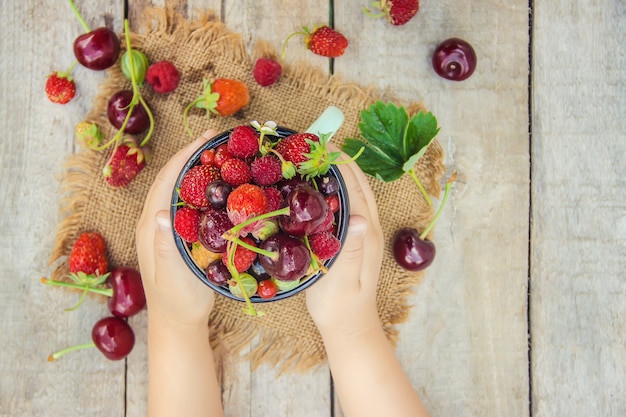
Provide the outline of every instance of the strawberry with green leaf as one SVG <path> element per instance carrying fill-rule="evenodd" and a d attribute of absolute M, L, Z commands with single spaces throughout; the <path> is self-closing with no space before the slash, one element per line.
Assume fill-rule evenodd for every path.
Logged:
<path fill-rule="evenodd" d="M 404 107 L 378 101 L 367 109 L 361 111 L 361 121 L 358 126 L 363 139 L 347 138 L 342 149 L 346 154 L 354 156 L 363 148 L 362 153 L 356 161 L 360 168 L 367 174 L 386 182 L 390 182 L 396 180 L 405 174 L 410 174 L 430 206 L 432 201 L 415 173 L 414 167 L 417 162 L 426 152 L 439 130 L 436 117 L 430 113 L 420 112 L 416 115 L 410 116 Z"/>

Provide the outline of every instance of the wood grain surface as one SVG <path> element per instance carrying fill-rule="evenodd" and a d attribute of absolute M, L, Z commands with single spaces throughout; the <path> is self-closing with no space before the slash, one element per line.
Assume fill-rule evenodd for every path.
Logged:
<path fill-rule="evenodd" d="M 287 0 L 140 0 L 127 2 L 132 28 L 148 7 L 172 7 L 191 19 L 210 9 L 233 31 L 240 33 L 250 53 L 260 39 L 279 50 L 287 35 L 304 25 L 331 23 L 351 40 L 346 54 L 332 62 L 312 54 L 294 41 L 289 46 L 289 60 L 300 60 L 404 102 L 420 100 L 438 117 L 448 171 L 456 170 L 460 177 L 435 231 L 438 257 L 412 296 L 410 320 L 401 325 L 397 355 L 432 416 L 626 416 L 626 337 L 625 312 L 626 206 L 624 171 L 626 145 L 624 53 L 626 6 L 620 1 L 600 0 L 591 8 L 585 2 L 496 0 L 422 2 L 418 16 L 401 28 L 365 17 L 360 10 L 368 1 L 327 2 Z M 48 261 L 59 217 L 59 183 L 65 158 L 75 152 L 73 128 L 89 110 L 104 74 L 79 68 L 74 73 L 79 86 L 76 99 L 64 106 L 49 103 L 43 91 L 48 73 L 69 68 L 73 61 L 71 44 L 83 29 L 65 1 L 24 0 L 0 3 L 0 88 L 2 92 L 0 110 L 0 302 L 3 312 L 0 322 L 0 417 L 37 416 L 137 417 L 146 415 L 146 315 L 142 314 L 130 320 L 138 339 L 134 350 L 125 361 L 109 362 L 95 350 L 76 352 L 56 362 L 47 363 L 47 355 L 61 347 L 89 341 L 92 324 L 107 311 L 104 303 L 88 303 L 72 314 L 63 310 L 76 302 L 79 294 L 42 286 L 39 279 L 52 271 Z M 330 371 L 326 366 L 305 374 L 278 375 L 269 365 L 253 370 L 245 359 L 227 356 L 222 398 L 228 416 L 341 416 L 341 408 L 332 391 Z M 436 45 L 448 37 L 463 37 L 477 49 L 478 65 L 475 75 L 460 84 L 441 79 L 432 70 L 429 60 Z M 77 0 L 77 6 L 92 28 L 103 25 L 122 33 L 124 3 L 112 0 Z"/>

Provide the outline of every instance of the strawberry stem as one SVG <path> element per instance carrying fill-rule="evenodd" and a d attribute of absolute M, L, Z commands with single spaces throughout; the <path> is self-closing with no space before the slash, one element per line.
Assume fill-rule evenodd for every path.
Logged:
<path fill-rule="evenodd" d="M 448 198 L 451 187 L 453 183 L 456 179 L 456 171 L 451 176 L 446 183 L 443 197 L 440 205 L 434 217 L 424 231 L 419 236 L 421 240 L 424 240 L 436 222 L 442 212 Z"/>
<path fill-rule="evenodd" d="M 87 285 L 85 285 L 81 296 L 77 304 L 72 307 L 68 308 L 65 309 L 66 312 L 70 312 L 76 310 L 84 301 L 88 292 L 89 292 L 89 286 Z"/>
<path fill-rule="evenodd" d="M 78 10 L 73 0 L 68 0 L 68 2 L 74 13 L 87 33 L 92 31 L 88 25 Z"/>
<path fill-rule="evenodd" d="M 190 127 L 188 121 L 188 111 L 198 103 L 202 101 L 203 97 L 201 97 L 203 96 L 199 97 L 193 101 L 185 108 L 183 116 L 183 120 L 185 128 L 189 135 L 193 138 L 194 136 L 193 132 Z"/>
<path fill-rule="evenodd" d="M 281 58 L 285 60 L 286 54 L 286 47 L 288 42 L 293 36 L 298 35 L 303 35 L 305 36 L 310 34 L 310 32 L 305 28 L 303 29 L 306 29 L 301 32 L 294 32 L 289 35 L 285 40 L 283 43 L 281 51 Z"/>
<path fill-rule="evenodd" d="M 411 176 L 418 187 L 420 191 L 424 197 L 428 205 L 430 206 L 432 205 L 432 201 L 416 174 L 414 170 L 415 169 L 410 169 L 408 172 L 410 176 Z"/>
<path fill-rule="evenodd" d="M 56 360 L 67 353 L 78 350 L 95 347 L 95 343 L 93 342 L 89 342 L 91 343 L 88 343 L 72 346 L 61 350 L 54 353 L 49 356 L 48 357 L 48 361 L 51 362 Z"/>
<path fill-rule="evenodd" d="M 52 280 L 45 278 L 41 278 L 41 282 L 46 285 L 55 286 L 65 287 L 69 288 L 82 289 L 88 288 L 88 292 L 90 292 L 102 295 L 109 297 L 112 297 L 113 293 L 113 290 L 109 288 L 103 288 L 93 287 L 88 285 L 84 285 L 73 283 L 61 281 Z"/>

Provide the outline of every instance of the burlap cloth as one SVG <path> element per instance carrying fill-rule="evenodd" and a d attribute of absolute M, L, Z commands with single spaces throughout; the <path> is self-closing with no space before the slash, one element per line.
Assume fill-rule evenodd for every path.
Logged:
<path fill-rule="evenodd" d="M 345 113 L 345 123 L 332 140 L 340 145 L 345 137 L 358 137 L 359 112 L 378 99 L 405 105 L 411 113 L 423 109 L 419 103 L 401 103 L 388 96 L 325 74 L 319 69 L 303 63 L 284 63 L 284 73 L 279 82 L 271 87 L 259 87 L 251 76 L 254 59 L 259 56 L 274 56 L 275 52 L 260 40 L 251 56 L 247 53 L 241 36 L 231 32 L 210 13 L 194 21 L 185 20 L 174 12 L 156 9 L 149 11 L 141 29 L 132 35 L 132 45 L 146 54 L 151 61 L 171 60 L 182 73 L 181 84 L 175 92 L 165 95 L 154 94 L 148 87 L 141 92 L 155 114 L 156 126 L 150 145 L 153 155 L 149 164 L 129 186 L 118 190 L 108 186 L 100 172 L 107 157 L 106 152 L 83 150 L 68 159 L 61 183 L 60 209 L 62 221 L 59 226 L 51 258 L 56 266 L 51 278 L 62 279 L 67 273 L 67 257 L 76 238 L 83 231 L 93 230 L 101 232 L 107 241 L 111 266 L 127 265 L 137 267 L 134 230 L 147 192 L 159 170 L 174 153 L 191 141 L 183 126 L 183 109 L 202 91 L 202 78 L 228 77 L 242 80 L 250 87 L 251 105 L 231 117 L 212 117 L 210 121 L 199 110 L 190 112 L 190 126 L 198 135 L 210 127 L 223 131 L 254 120 L 274 120 L 280 125 L 303 131 L 330 104 L 338 107 Z M 255 341 L 248 355 L 253 367 L 265 362 L 278 366 L 280 371 L 304 371 L 324 362 L 326 356 L 321 339 L 306 309 L 304 294 L 286 300 L 263 304 L 264 317 L 250 317 L 242 313 L 243 304 L 218 295 L 213 314 L 210 318 L 211 343 L 221 351 L 233 354 Z M 425 227 L 434 213 L 426 204 L 409 176 L 395 182 L 387 183 L 370 178 L 370 184 L 376 196 L 386 243 L 385 254 L 378 289 L 378 310 L 387 336 L 394 344 L 398 336 L 394 326 L 406 319 L 408 313 L 407 296 L 422 277 L 421 273 L 408 273 L 396 265 L 388 247 L 392 232 L 401 226 Z M 86 120 L 99 124 L 109 138 L 116 133 L 109 125 L 106 114 L 107 99 L 115 92 L 131 85 L 122 75 L 118 65 L 108 71 Z M 444 171 L 442 148 L 435 140 L 417 166 L 417 173 L 430 195 L 439 196 L 441 177 Z"/>

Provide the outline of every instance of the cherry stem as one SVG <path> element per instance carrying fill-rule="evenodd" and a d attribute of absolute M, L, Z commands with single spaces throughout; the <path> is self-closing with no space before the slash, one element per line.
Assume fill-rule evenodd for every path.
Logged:
<path fill-rule="evenodd" d="M 432 205 L 432 201 L 429 196 L 418 177 L 415 172 L 414 169 L 410 169 L 408 172 L 410 176 L 411 176 L 421 192 L 425 199 L 428 205 L 430 206 Z"/>
<path fill-rule="evenodd" d="M 132 54 L 132 49 L 130 37 L 129 21 L 125 18 L 124 25 L 125 39 L 127 50 L 131 59 L 129 59 L 130 70 L 133 93 L 133 99 L 130 106 L 122 131 L 126 124 L 137 102 L 137 101 L 142 104 L 149 118 L 149 129 L 146 135 L 139 145 L 142 147 L 149 141 L 154 129 L 154 117 L 149 107 L 140 93 L 134 68 L 134 60 Z"/>
<path fill-rule="evenodd" d="M 311 264 L 312 268 L 316 271 L 320 270 L 320 267 L 317 261 L 317 257 L 316 256 L 313 252 L 311 248 L 309 240 L 307 235 L 304 236 L 304 241 L 305 245 L 309 251 L 309 252 L 311 256 Z"/>
<path fill-rule="evenodd" d="M 76 6 L 73 0 L 68 0 L 68 2 L 70 6 L 84 28 L 87 33 L 92 31 L 88 25 L 81 15 Z"/>
<path fill-rule="evenodd" d="M 249 219 L 235 226 L 228 231 L 224 234 L 223 238 L 231 241 L 237 237 L 242 229 L 251 224 L 257 221 L 281 215 L 289 215 L 290 211 L 289 207 L 285 207 L 280 209 L 270 212 L 259 215 Z"/>
<path fill-rule="evenodd" d="M 88 292 L 90 292 L 110 297 L 114 296 L 113 295 L 113 290 L 109 288 L 103 288 L 93 287 L 88 285 L 84 285 L 73 283 L 61 281 L 52 280 L 45 278 L 41 278 L 41 283 L 52 286 L 57 286 L 70 288 L 81 289 L 87 289 Z"/>
<path fill-rule="evenodd" d="M 443 197 L 440 205 L 434 217 L 424 231 L 419 236 L 421 240 L 424 240 L 436 222 L 438 218 L 442 212 L 448 198 L 451 187 L 453 183 L 456 179 L 456 171 L 451 176 L 446 183 Z"/>
<path fill-rule="evenodd" d="M 54 353 L 49 356 L 48 357 L 48 361 L 51 362 L 56 360 L 67 353 L 78 350 L 79 350 L 96 347 L 94 342 L 89 342 L 91 343 L 88 343 L 77 345 L 72 346 L 61 350 Z"/>
<path fill-rule="evenodd" d="M 253 316 L 264 315 L 261 313 L 256 311 L 241 281 L 239 272 L 234 265 L 234 259 L 237 243 L 232 241 L 228 243 L 228 247 L 227 252 L 228 258 L 227 267 L 242 293 L 248 309 L 244 309 L 245 313 Z"/>

